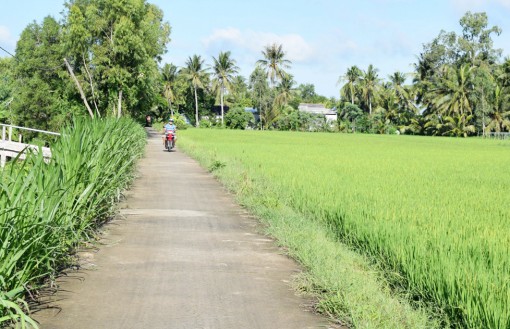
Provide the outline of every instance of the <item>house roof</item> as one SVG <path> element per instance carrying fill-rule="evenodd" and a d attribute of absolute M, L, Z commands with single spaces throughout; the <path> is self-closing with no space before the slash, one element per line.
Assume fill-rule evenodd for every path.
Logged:
<path fill-rule="evenodd" d="M 316 104 L 302 103 L 298 106 L 298 110 L 304 112 L 315 114 L 332 115 L 336 115 L 336 111 L 329 109 L 325 108 L 323 104 Z"/>

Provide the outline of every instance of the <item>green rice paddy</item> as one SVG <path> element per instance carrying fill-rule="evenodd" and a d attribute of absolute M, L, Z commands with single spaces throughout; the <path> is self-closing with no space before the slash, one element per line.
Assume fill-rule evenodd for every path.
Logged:
<path fill-rule="evenodd" d="M 283 205 L 332 230 L 339 241 L 367 256 L 383 271 L 395 291 L 406 293 L 411 300 L 424 302 L 447 315 L 447 326 L 471 328 L 510 328 L 510 174 L 510 142 L 476 139 L 432 138 L 427 137 L 305 133 L 190 129 L 182 132 L 180 144 L 191 154 L 206 154 L 210 159 L 210 171 L 236 165 L 247 182 L 265 182 L 268 197 L 260 200 L 266 207 L 269 199 L 273 207 Z"/>

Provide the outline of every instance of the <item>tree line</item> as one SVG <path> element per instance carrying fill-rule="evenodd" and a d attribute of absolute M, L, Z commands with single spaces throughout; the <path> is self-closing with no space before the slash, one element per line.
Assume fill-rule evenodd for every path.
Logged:
<path fill-rule="evenodd" d="M 467 12 L 460 20 L 461 33 L 441 31 L 431 42 L 425 44 L 414 65 L 414 73 L 396 72 L 384 80 L 377 68 L 370 64 L 365 70 L 353 65 L 339 78 L 339 98 L 330 98 L 317 94 L 313 83 L 297 84 L 291 72 L 291 65 L 282 46 L 276 43 L 265 46 L 248 79 L 243 77 L 230 51 L 223 51 L 206 63 L 206 58 L 196 54 L 188 57 L 182 68 L 170 63 L 160 64 L 170 38 L 171 27 L 164 19 L 160 8 L 145 1 L 125 0 L 71 0 L 66 2 L 62 21 L 47 16 L 41 24 L 31 23 L 25 28 L 17 44 L 15 57 L 0 59 L 0 121 L 56 131 L 73 116 L 91 115 L 95 117 L 128 115 L 141 121 L 147 114 L 164 121 L 170 116 L 185 118 L 193 125 L 205 127 L 218 126 L 244 129 L 249 125 L 259 129 L 340 131 L 345 132 L 393 133 L 450 136 L 467 136 L 510 131 L 510 58 L 501 59 L 502 51 L 494 48 L 492 37 L 502 33 L 498 26 L 489 27 L 487 14 Z M 319 116 L 299 111 L 299 103 L 320 103 L 337 111 L 338 120 L 332 123 Z M 253 115 L 244 108 L 256 109 L 259 120 L 255 122 Z"/>
<path fill-rule="evenodd" d="M 1 59 L 0 64 L 2 75 L 0 83 L 0 121 L 49 130 L 58 130 L 74 116 L 84 116 L 99 117 L 129 115 L 136 118 L 141 116 L 152 107 L 161 90 L 160 72 L 158 64 L 170 39 L 170 25 L 163 21 L 163 12 L 156 6 L 143 1 L 127 0 L 70 0 L 64 4 L 63 18 L 59 21 L 49 15 L 40 24 L 33 22 L 24 29 L 16 46 L 15 56 Z"/>

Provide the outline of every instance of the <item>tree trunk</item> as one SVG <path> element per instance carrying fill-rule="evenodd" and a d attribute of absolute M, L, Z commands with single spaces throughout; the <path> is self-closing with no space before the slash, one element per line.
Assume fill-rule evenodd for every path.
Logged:
<path fill-rule="evenodd" d="M 175 116 L 174 115 L 173 109 L 172 108 L 172 104 L 170 100 L 171 99 L 167 99 L 169 106 L 169 108 L 171 112 L 171 117 Z"/>
<path fill-rule="evenodd" d="M 482 112 L 482 133 L 484 138 L 486 135 L 485 115 L 485 103 L 484 90 L 482 86 Z"/>
<path fill-rule="evenodd" d="M 482 119 L 482 131 L 483 137 L 486 137 L 486 130 L 485 119 L 485 115 L 483 112 Z"/>
<path fill-rule="evenodd" d="M 94 119 L 94 115 L 88 103 L 84 93 L 79 82 L 74 74 L 74 73 L 71 67 L 66 58 L 64 58 L 64 61 L 68 70 L 76 85 L 80 93 L 82 99 L 92 119 L 93 117 Z"/>
<path fill-rule="evenodd" d="M 86 55 L 82 54 L 83 61 L 85 70 L 89 79 L 89 83 L 91 88 L 92 97 L 96 112 L 96 115 L 97 113 L 98 117 L 101 117 L 100 112 L 99 112 L 96 100 L 95 93 L 92 76 L 91 75 L 89 70 L 88 69 L 86 61 L 85 56 Z"/>
<path fill-rule="evenodd" d="M 122 88 L 119 92 L 118 103 L 118 112 L 117 117 L 120 118 L 122 114 L 121 106 L 122 104 Z"/>
<path fill-rule="evenodd" d="M 195 106 L 196 112 L 195 110 L 196 127 L 200 126 L 199 125 L 198 107 L 198 101 L 197 90 L 196 86 L 194 86 L 195 96 Z"/>
<path fill-rule="evenodd" d="M 223 87 L 221 87 L 221 91 L 220 95 L 221 101 L 220 99 L 221 107 L 221 124 L 223 127 L 224 123 L 224 111 L 223 94 Z"/>

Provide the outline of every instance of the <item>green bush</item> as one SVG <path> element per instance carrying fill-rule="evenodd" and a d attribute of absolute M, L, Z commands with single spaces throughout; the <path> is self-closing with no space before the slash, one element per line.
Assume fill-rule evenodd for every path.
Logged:
<path fill-rule="evenodd" d="M 182 115 L 177 113 L 173 116 L 174 122 L 178 130 L 183 130 L 187 129 L 190 125 L 187 123 L 186 122 L 185 117 Z"/>
<path fill-rule="evenodd" d="M 252 113 L 245 111 L 243 108 L 237 107 L 231 109 L 225 114 L 224 118 L 225 126 L 231 129 L 246 129 L 249 123 L 254 123 L 254 117 Z"/>
<path fill-rule="evenodd" d="M 199 127 L 202 128 L 212 128 L 213 126 L 213 124 L 209 118 L 204 118 L 199 121 Z"/>

